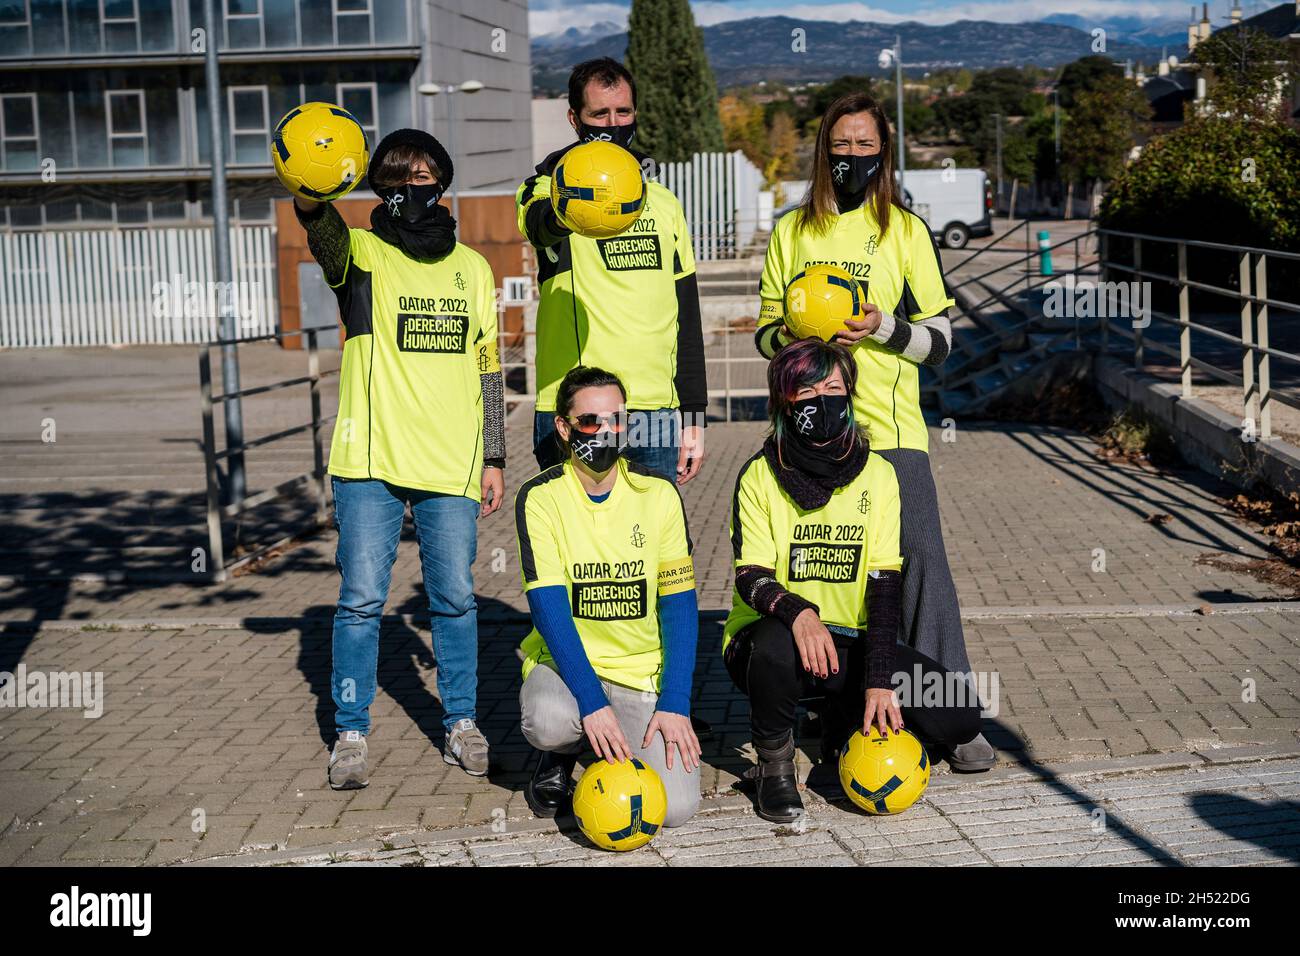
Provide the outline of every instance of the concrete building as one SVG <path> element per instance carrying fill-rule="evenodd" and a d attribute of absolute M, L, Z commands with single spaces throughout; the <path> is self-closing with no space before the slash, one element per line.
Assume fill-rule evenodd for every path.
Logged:
<path fill-rule="evenodd" d="M 0 230 L 194 223 L 210 218 L 209 127 L 203 69 L 203 0 L 0 0 Z M 526 0 L 216 0 L 232 217 L 241 222 L 272 222 L 272 199 L 285 196 L 269 164 L 269 133 L 283 114 L 303 101 L 336 101 L 358 117 L 373 145 L 388 130 L 415 124 L 448 142 L 448 105 L 455 111 L 454 147 L 457 185 L 461 192 L 510 190 L 531 171 L 530 62 Z M 471 79 L 485 84 L 480 93 L 428 96 L 417 92 L 421 84 L 457 85 Z"/>

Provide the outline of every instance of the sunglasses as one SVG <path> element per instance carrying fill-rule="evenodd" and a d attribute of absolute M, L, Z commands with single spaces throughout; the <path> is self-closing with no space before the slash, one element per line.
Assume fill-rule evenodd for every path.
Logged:
<path fill-rule="evenodd" d="M 619 434 L 625 430 L 627 423 L 627 412 L 616 412 L 609 415 L 598 415 L 594 413 L 589 413 L 576 416 L 566 416 L 566 420 L 578 432 L 587 435 L 594 435 L 606 429 Z"/>

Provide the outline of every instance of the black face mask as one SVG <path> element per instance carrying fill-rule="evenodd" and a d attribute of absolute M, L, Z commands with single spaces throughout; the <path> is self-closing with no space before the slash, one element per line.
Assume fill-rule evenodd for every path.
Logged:
<path fill-rule="evenodd" d="M 829 159 L 832 181 L 837 197 L 860 197 L 883 166 L 884 150 L 879 153 L 868 156 L 830 154 Z"/>
<path fill-rule="evenodd" d="M 826 442 L 841 436 L 850 423 L 850 401 L 848 395 L 822 394 L 807 399 L 794 401 L 787 414 L 787 422 L 793 435 L 808 442 Z"/>
<path fill-rule="evenodd" d="M 416 228 L 426 221 L 431 221 L 434 216 L 437 205 L 444 192 L 444 188 L 438 182 L 428 184 L 406 184 L 401 186 L 380 188 L 375 191 L 385 205 L 386 212 L 390 218 Z"/>
<path fill-rule="evenodd" d="M 592 436 L 581 435 L 576 432 L 571 432 L 568 444 L 573 455 L 591 471 L 598 474 L 602 474 L 614 466 L 622 452 L 622 445 L 615 433 L 607 430 Z"/>
<path fill-rule="evenodd" d="M 629 149 L 636 130 L 636 121 L 622 126 L 593 126 L 580 122 L 578 129 L 578 137 L 580 142 L 605 141 L 612 142 L 625 149 Z"/>
<path fill-rule="evenodd" d="M 375 192 L 383 202 L 372 209 L 371 220 L 372 229 L 381 239 L 400 248 L 409 255 L 418 259 L 442 258 L 454 248 L 456 221 L 439 201 L 444 192 L 444 187 L 437 183 L 375 188 Z"/>

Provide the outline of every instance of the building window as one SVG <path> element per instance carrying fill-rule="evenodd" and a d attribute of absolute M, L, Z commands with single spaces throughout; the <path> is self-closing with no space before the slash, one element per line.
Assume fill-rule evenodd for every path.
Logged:
<path fill-rule="evenodd" d="M 9 57 L 27 55 L 31 52 L 30 29 L 30 13 L 28 0 L 0 0 L 0 56 Z"/>
<path fill-rule="evenodd" d="M 225 27 L 227 43 L 230 48 L 260 48 L 264 46 L 262 0 L 224 0 Z"/>
<path fill-rule="evenodd" d="M 9 171 L 37 169 L 39 164 L 36 94 L 9 94 L 0 97 L 0 166 Z"/>
<path fill-rule="evenodd" d="M 113 167 L 143 166 L 147 164 L 147 143 L 145 119 L 145 100 L 143 90 L 127 90 L 123 91 L 105 91 L 110 163 Z"/>
<path fill-rule="evenodd" d="M 378 141 L 377 96 L 377 85 L 373 83 L 340 83 L 337 87 L 337 102 L 357 119 L 365 133 L 372 152 Z"/>
<path fill-rule="evenodd" d="M 228 89 L 228 110 L 232 141 L 231 164 L 258 165 L 270 164 L 267 88 L 263 86 L 253 87 L 232 87 Z"/>
<path fill-rule="evenodd" d="M 337 42 L 341 45 L 373 45 L 373 22 L 371 6 L 371 0 L 333 0 Z"/>
<path fill-rule="evenodd" d="M 103 35 L 103 49 L 107 52 L 139 51 L 139 10 L 137 0 L 100 0 L 100 10 Z"/>

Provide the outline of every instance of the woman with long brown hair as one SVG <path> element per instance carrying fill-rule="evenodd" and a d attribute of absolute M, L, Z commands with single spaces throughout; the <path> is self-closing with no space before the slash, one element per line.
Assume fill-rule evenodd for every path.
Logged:
<path fill-rule="evenodd" d="M 945 285 L 939 253 L 927 224 L 904 205 L 895 178 L 893 133 L 879 104 L 864 92 L 837 97 L 826 110 L 817 133 L 810 186 L 801 206 L 778 221 L 768 247 L 760 291 L 762 302 L 755 345 L 767 359 L 794 340 L 784 323 L 784 291 L 789 282 L 810 265 L 828 262 L 845 270 L 863 286 L 867 312 L 834 338 L 852 350 L 860 381 L 854 400 L 855 419 L 867 427 L 871 450 L 893 464 L 901 494 L 901 550 L 904 562 L 900 610 L 900 640 L 953 671 L 970 673 L 957 597 L 943 544 L 936 492 L 928 456 L 928 437 L 919 399 L 919 365 L 939 366 L 950 352 L 951 330 L 946 310 L 954 304 Z M 946 755 L 954 770 L 988 770 L 996 755 L 982 734 Z"/>

